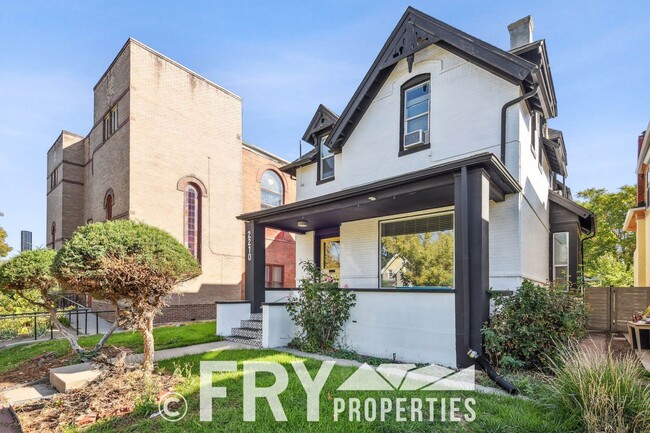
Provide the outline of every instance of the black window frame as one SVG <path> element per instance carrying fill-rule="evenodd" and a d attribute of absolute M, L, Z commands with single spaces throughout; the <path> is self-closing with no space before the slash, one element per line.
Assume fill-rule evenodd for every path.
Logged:
<path fill-rule="evenodd" d="M 400 90 L 399 134 L 399 149 L 398 156 L 400 157 L 431 148 L 431 119 L 432 97 L 431 74 L 425 73 L 416 76 L 403 83 Z M 424 143 L 407 149 L 404 148 L 405 109 L 405 99 L 406 91 L 410 89 L 426 82 L 429 81 L 429 133 Z"/>

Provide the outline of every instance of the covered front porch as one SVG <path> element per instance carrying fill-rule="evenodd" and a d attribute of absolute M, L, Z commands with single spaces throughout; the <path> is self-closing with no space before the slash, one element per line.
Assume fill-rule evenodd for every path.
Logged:
<path fill-rule="evenodd" d="M 272 228 L 291 232 L 301 235 L 297 241 L 297 259 L 311 259 L 338 278 L 342 288 L 369 295 L 368 308 L 376 310 L 381 304 L 384 320 L 391 321 L 391 311 L 400 313 L 394 317 L 408 318 L 410 312 L 421 316 L 440 317 L 450 323 L 452 348 L 458 366 L 471 364 L 466 354 L 469 347 L 480 352 L 482 348 L 481 326 L 489 317 L 489 235 L 490 201 L 501 202 L 510 194 L 519 192 L 521 188 L 500 161 L 493 154 L 485 153 L 368 184 L 274 208 L 239 216 L 246 222 L 246 270 L 245 293 L 254 313 L 260 312 L 264 303 L 280 301 L 277 296 L 267 299 L 272 291 L 265 288 L 265 228 Z M 429 219 L 441 226 L 447 235 L 452 237 L 452 247 L 449 282 L 443 285 L 425 285 L 420 287 L 402 282 L 390 268 L 395 261 L 395 255 L 382 259 L 382 222 L 408 216 L 412 219 L 424 215 L 435 215 Z M 336 239 L 340 248 L 340 273 L 328 267 L 323 258 L 323 240 Z M 419 294 L 438 294 L 450 298 L 439 304 L 449 306 L 443 309 L 415 308 Z M 363 326 L 365 313 L 356 316 L 354 323 Z M 438 304 L 436 299 L 428 299 L 422 306 Z M 428 319 L 427 327 L 437 326 Z M 399 302 L 401 293 L 404 297 L 405 303 Z"/>

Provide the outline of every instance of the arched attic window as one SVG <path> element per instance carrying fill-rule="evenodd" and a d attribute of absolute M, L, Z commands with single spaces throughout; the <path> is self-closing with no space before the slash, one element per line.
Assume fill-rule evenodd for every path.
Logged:
<path fill-rule="evenodd" d="M 266 170 L 261 177 L 261 207 L 264 209 L 280 206 L 284 204 L 284 187 L 280 177 L 274 170 Z"/>

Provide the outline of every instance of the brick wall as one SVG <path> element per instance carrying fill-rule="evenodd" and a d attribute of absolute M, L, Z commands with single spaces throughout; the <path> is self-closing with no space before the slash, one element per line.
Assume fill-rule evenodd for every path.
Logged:
<path fill-rule="evenodd" d="M 172 305 L 163 308 L 161 314 L 155 318 L 155 324 L 187 322 L 194 321 L 216 320 L 216 308 L 214 303 L 208 304 Z M 92 307 L 93 311 L 103 311 L 114 310 L 108 302 L 93 300 Z M 98 313 L 101 318 L 110 322 L 114 321 L 115 315 L 111 312 L 105 313 Z"/>
<path fill-rule="evenodd" d="M 253 147 L 243 144 L 243 209 L 245 213 L 261 210 L 261 179 L 264 172 L 268 170 L 274 171 L 282 179 L 284 191 L 284 204 L 295 202 L 296 187 L 295 181 L 287 174 L 278 169 L 287 162 L 266 154 Z M 283 283 L 284 287 L 296 287 L 296 249 L 294 235 L 273 229 L 266 229 L 266 264 L 284 266 Z"/>

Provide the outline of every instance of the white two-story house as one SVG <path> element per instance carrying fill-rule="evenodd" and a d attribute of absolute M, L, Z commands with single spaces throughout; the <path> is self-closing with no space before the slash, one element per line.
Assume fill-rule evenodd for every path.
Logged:
<path fill-rule="evenodd" d="M 240 216 L 247 222 L 246 293 L 254 311 L 285 297 L 264 288 L 264 228 L 269 227 L 296 233 L 297 261 L 313 260 L 327 273 L 337 278 L 341 288 L 357 292 L 357 304 L 344 333 L 344 344 L 362 353 L 398 359 L 464 366 L 469 364 L 467 349 L 482 350 L 481 326 L 488 320 L 490 290 L 516 290 L 525 278 L 543 284 L 553 281 L 568 285 L 577 282 L 583 236 L 594 232 L 593 215 L 573 202 L 566 184 L 567 158 L 562 132 L 548 128 L 547 121 L 557 116 L 557 103 L 544 40 L 533 41 L 533 22 L 529 16 L 510 25 L 511 49 L 500 49 L 409 7 L 384 45 L 340 116 L 321 104 L 302 138 L 314 148 L 282 169 L 297 179 L 297 202 Z"/>

